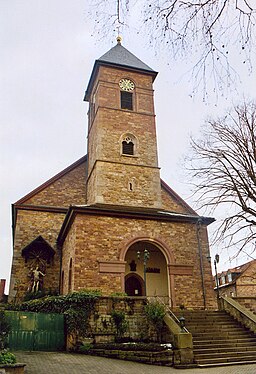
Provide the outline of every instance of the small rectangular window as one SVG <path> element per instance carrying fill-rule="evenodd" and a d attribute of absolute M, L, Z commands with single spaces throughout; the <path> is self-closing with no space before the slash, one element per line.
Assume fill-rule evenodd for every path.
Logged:
<path fill-rule="evenodd" d="M 121 109 L 124 109 L 133 110 L 133 105 L 132 94 L 131 92 L 121 91 Z"/>

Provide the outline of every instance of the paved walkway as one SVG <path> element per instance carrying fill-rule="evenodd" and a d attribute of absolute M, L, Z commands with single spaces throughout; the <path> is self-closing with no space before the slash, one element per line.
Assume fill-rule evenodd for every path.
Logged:
<path fill-rule="evenodd" d="M 129 374 L 181 374 L 256 374 L 256 364 L 242 365 L 210 368 L 198 369 L 176 369 L 168 367 L 163 367 L 141 364 L 133 362 L 85 355 L 65 353 L 47 352 L 15 352 L 18 362 L 27 363 L 25 374 Z"/>

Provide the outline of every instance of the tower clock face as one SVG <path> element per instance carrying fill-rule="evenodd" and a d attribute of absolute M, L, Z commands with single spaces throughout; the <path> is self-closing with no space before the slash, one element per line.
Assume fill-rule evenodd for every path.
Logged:
<path fill-rule="evenodd" d="M 131 80 L 124 78 L 119 81 L 119 87 L 124 91 L 133 91 L 135 87 L 135 85 Z"/>

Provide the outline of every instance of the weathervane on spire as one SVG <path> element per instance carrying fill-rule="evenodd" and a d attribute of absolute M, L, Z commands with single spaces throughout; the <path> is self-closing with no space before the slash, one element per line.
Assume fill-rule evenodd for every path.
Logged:
<path fill-rule="evenodd" d="M 117 40 L 117 44 L 121 44 L 122 38 L 119 34 L 116 39 Z"/>

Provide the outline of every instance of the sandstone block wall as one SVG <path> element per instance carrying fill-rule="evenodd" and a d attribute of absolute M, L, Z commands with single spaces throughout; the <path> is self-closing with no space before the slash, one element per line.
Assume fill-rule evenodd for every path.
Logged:
<path fill-rule="evenodd" d="M 158 166 L 156 132 L 153 100 L 152 77 L 148 75 L 109 67 L 101 66 L 92 91 L 91 102 L 96 101 L 92 106 L 95 116 L 89 115 L 90 120 L 88 135 L 88 181 L 87 200 L 89 204 L 99 203 L 129 205 L 138 206 L 161 207 L 161 199 L 160 176 Z M 135 88 L 133 92 L 133 111 L 121 109 L 119 81 L 125 77 L 134 80 Z M 135 144 L 135 154 L 130 156 L 122 155 L 122 143 L 124 136 L 129 134 L 133 136 Z M 129 191 L 128 185 L 132 182 L 134 191 Z"/>
<path fill-rule="evenodd" d="M 146 298 L 133 298 L 111 297 L 102 297 L 97 300 L 94 313 L 91 316 L 89 321 L 90 329 L 90 334 L 95 335 L 101 335 L 104 340 L 104 335 L 113 334 L 113 337 L 116 333 L 116 328 L 111 315 L 113 311 L 125 312 L 125 321 L 129 324 L 123 337 L 128 337 L 134 340 L 140 340 L 149 338 L 154 339 L 156 335 L 151 330 L 151 337 L 149 333 L 147 318 L 144 311 L 144 307 L 146 303 Z"/>
<path fill-rule="evenodd" d="M 39 206 L 37 205 L 60 207 L 67 207 L 72 204 L 85 204 L 86 195 L 85 190 L 86 166 L 86 162 L 83 163 L 68 173 L 45 188 L 41 191 L 37 193 L 25 202 L 26 205 L 32 205 Z"/>
<path fill-rule="evenodd" d="M 236 282 L 236 296 L 238 297 L 242 296 L 246 296 L 250 297 L 256 294 L 256 262 L 252 262 L 250 266 L 244 271 L 242 275 L 240 275 Z"/>
<path fill-rule="evenodd" d="M 74 255 L 73 264 L 74 290 L 88 289 L 101 289 L 104 295 L 108 295 L 113 292 L 124 292 L 124 272 L 120 269 L 110 272 L 99 272 L 99 262 L 104 261 L 112 263 L 120 261 L 122 251 L 129 247 L 129 242 L 133 239 L 147 238 L 154 243 L 154 239 L 166 244 L 165 249 L 173 259 L 173 265 L 187 266 L 192 269 L 191 274 L 185 275 L 181 273 L 170 274 L 169 281 L 174 284 L 169 284 L 171 295 L 177 306 L 182 305 L 189 307 L 203 308 L 202 276 L 201 272 L 199 251 L 195 225 L 186 223 L 162 222 L 151 220 L 128 219 L 122 218 L 84 215 L 78 213 L 69 232 L 70 239 L 75 234 L 76 240 L 66 240 L 63 246 L 63 255 L 68 259 Z M 205 291 L 207 307 L 216 307 L 210 264 L 207 258 L 209 249 L 204 228 L 202 230 L 201 238 L 202 242 Z M 66 275 L 68 269 L 63 269 Z M 68 289 L 64 289 L 65 294 Z"/>
<path fill-rule="evenodd" d="M 85 204 L 85 192 L 86 162 L 84 158 L 75 163 L 74 167 L 71 166 L 68 171 L 59 177 L 54 178 L 51 183 L 45 183 L 43 187 L 28 195 L 27 199 L 21 199 L 21 203 L 14 205 L 16 210 L 16 216 L 13 255 L 13 256 L 9 295 L 9 301 L 21 299 L 28 289 L 30 280 L 28 276 L 31 270 L 31 261 L 25 262 L 24 258 L 21 254 L 23 248 L 29 244 L 39 236 L 42 236 L 55 251 L 55 255 L 50 264 L 47 264 L 44 280 L 44 289 L 59 290 L 60 268 L 60 255 L 59 250 L 56 245 L 56 241 L 66 213 L 68 207 L 72 204 Z M 64 208 L 59 210 L 54 208 Z M 42 210 L 41 206 L 45 207 Z"/>
<path fill-rule="evenodd" d="M 35 211 L 19 210 L 17 217 L 17 221 L 15 237 L 12 267 L 9 298 L 10 301 L 15 298 L 18 300 L 24 296 L 24 294 L 28 289 L 30 282 L 29 274 L 31 270 L 31 261 L 25 262 L 25 258 L 21 254 L 21 250 L 40 235 L 50 244 L 55 251 L 55 254 L 51 262 L 46 267 L 46 274 L 43 281 L 44 287 L 46 289 L 59 289 L 60 261 L 60 254 L 58 249 L 56 246 L 56 240 L 65 215 L 49 212 L 41 212 Z"/>
<path fill-rule="evenodd" d="M 242 296 L 238 297 L 234 297 L 235 302 L 236 301 L 244 307 L 248 309 L 254 313 L 256 314 L 256 297 L 251 296 L 247 296 L 243 297 Z"/>

